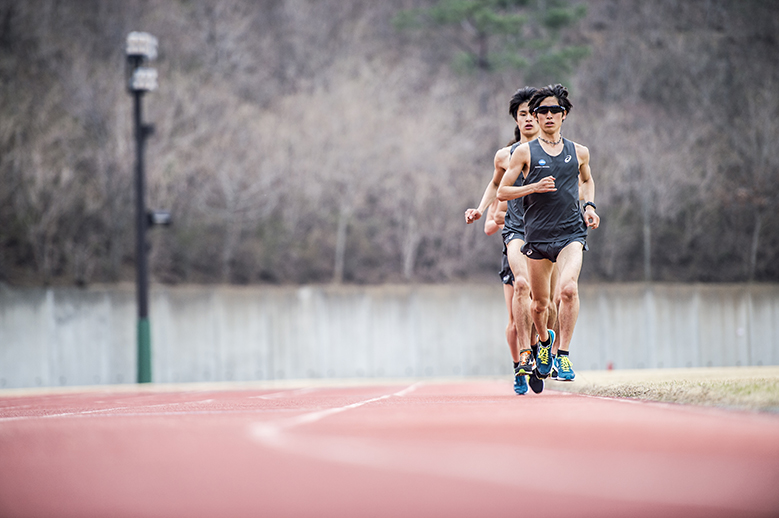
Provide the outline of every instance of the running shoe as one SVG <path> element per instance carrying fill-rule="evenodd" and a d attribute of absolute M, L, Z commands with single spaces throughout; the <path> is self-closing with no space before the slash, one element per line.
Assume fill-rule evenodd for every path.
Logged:
<path fill-rule="evenodd" d="M 544 345 L 539 342 L 536 364 L 536 371 L 539 378 L 543 379 L 548 377 L 552 368 L 553 362 L 551 354 L 551 349 L 555 339 L 555 333 L 551 330 L 547 330 L 551 338 L 548 345 Z"/>
<path fill-rule="evenodd" d="M 519 368 L 518 366 L 515 370 L 514 390 L 516 394 L 520 395 L 524 395 L 528 390 L 528 384 L 525 375 L 518 372 Z"/>
<path fill-rule="evenodd" d="M 530 387 L 534 393 L 538 394 L 542 392 L 544 388 L 544 381 L 538 378 L 535 373 L 528 376 L 528 383 Z"/>
<path fill-rule="evenodd" d="M 573 381 L 575 377 L 575 374 L 570 360 L 567 354 L 563 356 L 558 356 L 559 360 L 558 375 L 557 379 L 560 381 Z"/>
<path fill-rule="evenodd" d="M 515 374 L 521 374 L 528 375 L 532 373 L 534 365 L 534 361 L 531 349 L 524 349 L 520 351 L 520 355 L 519 364 L 517 368 L 515 368 Z"/>
<path fill-rule="evenodd" d="M 553 355 L 553 364 L 550 376 L 552 379 L 556 380 L 558 379 L 559 365 L 559 356 Z"/>

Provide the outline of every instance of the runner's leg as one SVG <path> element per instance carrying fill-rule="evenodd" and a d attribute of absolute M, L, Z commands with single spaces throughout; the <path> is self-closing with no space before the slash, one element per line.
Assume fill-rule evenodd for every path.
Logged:
<path fill-rule="evenodd" d="M 558 291 L 560 299 L 558 319 L 560 328 L 558 343 L 558 350 L 568 351 L 578 316 L 579 310 L 578 280 L 582 264 L 583 246 L 581 242 L 572 242 L 563 249 L 558 256 L 557 261 L 559 272 Z"/>
<path fill-rule="evenodd" d="M 531 306 L 531 316 L 538 332 L 539 337 L 542 342 L 546 342 L 549 338 L 547 323 L 549 318 L 549 307 L 551 295 L 550 290 L 550 280 L 554 263 L 546 259 L 527 259 L 527 265 L 529 282 L 533 295 Z"/>
<path fill-rule="evenodd" d="M 510 266 L 514 275 L 513 312 L 514 320 L 517 332 L 518 344 L 520 350 L 529 349 L 530 343 L 530 329 L 531 325 L 530 308 L 530 287 L 528 279 L 527 260 L 521 252 L 521 248 L 525 242 L 519 239 L 514 239 L 507 244 L 507 253 Z"/>
<path fill-rule="evenodd" d="M 513 316 L 513 305 L 514 287 L 510 284 L 503 284 L 504 298 L 506 304 L 508 315 L 508 322 L 505 333 L 507 342 L 509 347 L 512 358 L 515 363 L 519 361 L 519 354 L 517 334 L 516 325 Z"/>
<path fill-rule="evenodd" d="M 556 292 L 557 294 L 557 287 L 559 275 L 559 270 L 555 262 L 550 279 L 550 297 L 549 312 L 547 322 L 547 327 L 555 332 L 555 334 L 559 336 L 558 303 Z M 558 341 L 556 340 L 552 350 L 552 355 L 556 354 L 558 347 Z"/>

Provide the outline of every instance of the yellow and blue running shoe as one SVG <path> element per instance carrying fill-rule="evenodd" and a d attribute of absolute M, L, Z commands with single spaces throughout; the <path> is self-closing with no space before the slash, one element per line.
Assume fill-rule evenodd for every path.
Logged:
<path fill-rule="evenodd" d="M 553 365 L 553 361 L 551 353 L 552 346 L 555 340 L 555 333 L 551 330 L 548 331 L 550 337 L 549 344 L 545 345 L 539 342 L 536 360 L 536 371 L 537 375 L 540 379 L 544 379 L 548 377 Z"/>
<path fill-rule="evenodd" d="M 515 371 L 514 390 L 516 394 L 520 395 L 524 395 L 528 390 L 528 385 L 527 380 L 525 375 L 519 372 L 520 367 L 516 367 Z"/>
<path fill-rule="evenodd" d="M 575 374 L 570 360 L 568 355 L 558 355 L 558 363 L 559 361 L 557 381 L 573 381 L 575 377 Z"/>
<path fill-rule="evenodd" d="M 553 365 L 550 376 L 553 380 L 557 380 L 558 378 L 559 366 L 559 356 L 553 355 Z"/>

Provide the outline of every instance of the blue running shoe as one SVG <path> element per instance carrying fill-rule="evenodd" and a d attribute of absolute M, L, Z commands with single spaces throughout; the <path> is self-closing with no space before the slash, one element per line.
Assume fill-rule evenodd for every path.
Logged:
<path fill-rule="evenodd" d="M 528 376 L 528 383 L 530 387 L 534 393 L 538 394 L 542 392 L 544 388 L 544 381 L 538 378 L 535 373 Z"/>
<path fill-rule="evenodd" d="M 514 389 L 515 393 L 519 395 L 524 395 L 528 390 L 528 384 L 525 375 L 517 372 L 520 368 L 515 369 L 515 374 Z"/>
<path fill-rule="evenodd" d="M 558 378 L 559 366 L 559 356 L 557 356 L 553 355 L 553 365 L 552 370 L 550 376 L 553 380 L 557 380 Z"/>
<path fill-rule="evenodd" d="M 544 379 L 548 377 L 552 368 L 553 364 L 551 349 L 555 339 L 555 335 L 552 330 L 548 330 L 550 337 L 550 341 L 548 345 L 542 345 L 539 341 L 536 363 L 536 371 L 539 378 Z"/>
<path fill-rule="evenodd" d="M 557 379 L 560 381 L 573 381 L 575 377 L 575 374 L 573 370 L 571 361 L 567 355 L 559 356 L 559 362 L 558 375 Z"/>

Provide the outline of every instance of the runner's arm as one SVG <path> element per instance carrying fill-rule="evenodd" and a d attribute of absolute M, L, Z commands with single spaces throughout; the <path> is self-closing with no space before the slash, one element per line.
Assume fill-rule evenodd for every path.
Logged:
<path fill-rule="evenodd" d="M 503 201 L 498 201 L 497 209 L 495 211 L 492 217 L 501 229 L 504 227 L 505 222 L 505 218 L 507 210 L 507 202 Z"/>
<path fill-rule="evenodd" d="M 470 208 L 465 211 L 465 219 L 467 225 L 481 218 L 483 214 L 490 206 L 495 199 L 500 182 L 505 172 L 505 161 L 509 152 L 507 148 L 502 148 L 496 152 L 494 159 L 494 169 L 493 176 L 486 187 L 479 205 L 476 209 Z"/>
<path fill-rule="evenodd" d="M 587 226 L 593 229 L 599 228 L 600 218 L 593 207 L 595 196 L 595 184 L 591 172 L 589 161 L 590 156 L 588 148 L 577 144 L 576 149 L 579 162 L 580 198 L 584 204 L 591 203 L 585 207 L 584 218 Z"/>
<path fill-rule="evenodd" d="M 508 169 L 504 175 L 497 192 L 497 198 L 501 201 L 506 201 L 518 198 L 534 193 L 540 193 L 556 191 L 554 183 L 554 177 L 548 176 L 536 183 L 520 186 L 514 186 L 517 179 L 523 172 L 530 161 L 530 151 L 526 143 L 516 149 L 510 160 Z"/>
<path fill-rule="evenodd" d="M 487 216 L 485 217 L 484 230 L 485 234 L 489 235 L 493 235 L 501 229 L 502 223 L 498 223 L 496 219 L 499 211 L 498 206 L 500 203 L 496 198 L 487 210 Z"/>

